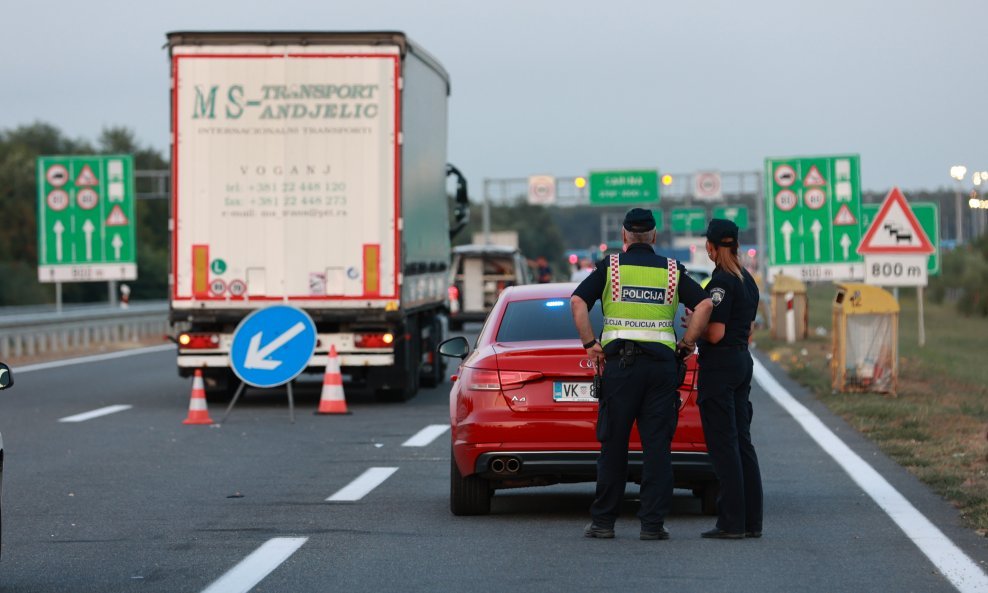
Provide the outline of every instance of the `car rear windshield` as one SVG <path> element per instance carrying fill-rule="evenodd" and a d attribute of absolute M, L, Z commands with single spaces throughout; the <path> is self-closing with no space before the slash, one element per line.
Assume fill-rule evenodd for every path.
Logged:
<path fill-rule="evenodd" d="M 573 320 L 568 298 L 515 301 L 508 304 L 497 333 L 496 340 L 500 342 L 516 342 L 567 339 L 580 339 Z M 594 335 L 600 336 L 603 322 L 599 301 L 589 313 Z"/>

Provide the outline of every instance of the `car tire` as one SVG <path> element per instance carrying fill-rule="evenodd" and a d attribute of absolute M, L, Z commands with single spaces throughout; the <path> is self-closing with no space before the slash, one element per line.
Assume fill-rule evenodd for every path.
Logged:
<path fill-rule="evenodd" d="M 711 482 L 706 485 L 701 492 L 700 496 L 701 500 L 701 510 L 704 515 L 714 516 L 718 514 L 717 505 L 717 500 L 719 493 L 719 484 L 715 482 Z"/>
<path fill-rule="evenodd" d="M 490 513 L 492 491 L 488 480 L 475 476 L 462 476 L 451 452 L 450 493 L 450 511 L 457 516 L 486 515 Z"/>

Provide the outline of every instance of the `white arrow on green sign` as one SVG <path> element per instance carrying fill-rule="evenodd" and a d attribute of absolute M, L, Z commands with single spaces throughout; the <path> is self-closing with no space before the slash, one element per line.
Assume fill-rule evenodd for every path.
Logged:
<path fill-rule="evenodd" d="M 713 218 L 717 218 L 730 220 L 737 224 L 740 231 L 748 230 L 749 226 L 748 208 L 745 206 L 721 206 L 713 209 Z"/>

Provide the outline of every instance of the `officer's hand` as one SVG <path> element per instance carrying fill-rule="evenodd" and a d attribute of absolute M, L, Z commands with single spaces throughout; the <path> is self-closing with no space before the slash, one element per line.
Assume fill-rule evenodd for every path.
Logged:
<path fill-rule="evenodd" d="M 681 340 L 677 343 L 676 350 L 676 357 L 680 359 L 685 359 L 694 352 L 695 348 L 695 344 L 688 344 L 685 340 Z"/>
<path fill-rule="evenodd" d="M 602 372 L 605 361 L 605 356 L 602 347 L 599 343 L 595 343 L 591 348 L 587 349 L 587 353 L 589 358 L 594 364 L 597 369 Z"/>

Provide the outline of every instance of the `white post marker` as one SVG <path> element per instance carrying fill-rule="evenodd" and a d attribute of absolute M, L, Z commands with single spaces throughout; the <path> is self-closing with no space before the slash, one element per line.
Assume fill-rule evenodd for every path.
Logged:
<path fill-rule="evenodd" d="M 112 405 L 106 407 L 83 413 L 59 419 L 59 422 L 66 423 L 74 423 L 81 422 L 95 418 L 127 410 L 132 408 L 132 405 Z"/>
<path fill-rule="evenodd" d="M 402 444 L 403 447 L 423 447 L 428 445 L 441 435 L 448 431 L 450 427 L 448 424 L 436 424 L 425 427 Z"/>
<path fill-rule="evenodd" d="M 60 221 L 56 221 L 53 227 L 53 231 L 55 235 L 56 253 L 56 261 L 63 261 L 63 234 L 65 230 L 64 224 Z"/>
<path fill-rule="evenodd" d="M 785 294 L 786 306 L 786 339 L 787 343 L 794 343 L 796 340 L 796 329 L 794 305 L 794 293 L 790 291 Z"/>
<path fill-rule="evenodd" d="M 297 538 L 276 538 L 270 539 L 226 573 L 206 588 L 202 593 L 247 593 L 269 574 L 297 551 L 308 540 L 307 536 Z"/>
<path fill-rule="evenodd" d="M 92 251 L 92 237 L 95 227 L 91 221 L 87 219 L 82 226 L 83 231 L 85 235 L 86 246 L 86 260 L 93 260 Z"/>
<path fill-rule="evenodd" d="M 794 228 L 790 222 L 791 221 L 786 220 L 781 227 L 781 232 L 784 238 L 784 255 L 786 262 L 791 261 L 792 255 L 791 237 L 794 231 Z"/>
<path fill-rule="evenodd" d="M 374 467 L 368 469 L 360 476 L 342 489 L 326 499 L 327 502 L 353 502 L 358 501 L 386 480 L 399 469 L 396 467 Z"/>
<path fill-rule="evenodd" d="M 851 478 L 900 528 L 905 534 L 960 593 L 983 593 L 988 590 L 988 575 L 941 531 L 923 515 L 880 474 L 843 442 L 818 418 L 808 409 L 796 400 L 768 371 L 758 360 L 754 359 L 753 377 L 772 399 L 794 418 L 807 433 Z"/>
<path fill-rule="evenodd" d="M 820 261 L 821 259 L 821 248 L 820 237 L 823 227 L 819 220 L 815 220 L 811 226 L 811 231 L 813 235 L 814 243 L 814 256 L 815 260 Z"/>

